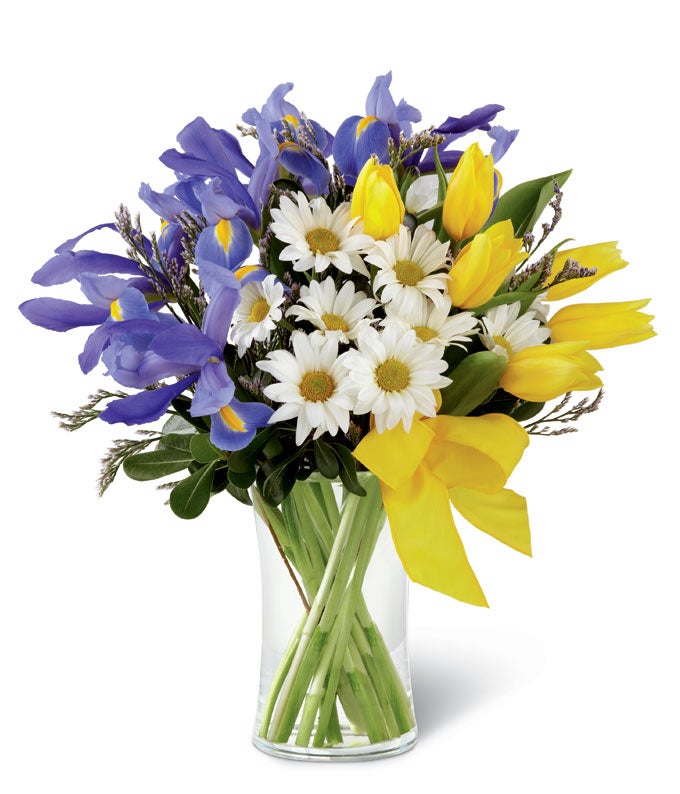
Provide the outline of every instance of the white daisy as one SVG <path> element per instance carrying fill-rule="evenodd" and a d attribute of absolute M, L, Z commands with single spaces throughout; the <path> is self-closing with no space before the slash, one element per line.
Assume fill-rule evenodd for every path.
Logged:
<path fill-rule="evenodd" d="M 375 300 L 367 297 L 364 292 L 356 292 L 353 281 L 346 281 L 338 293 L 333 278 L 326 278 L 323 282 L 313 281 L 307 286 L 302 286 L 299 301 L 302 305 L 294 305 L 287 311 L 286 315 L 310 322 L 318 329 L 319 334 L 328 335 L 337 335 L 340 342 L 346 343 L 355 338 L 361 327 L 369 322 L 367 316 L 376 304 Z"/>
<path fill-rule="evenodd" d="M 435 416 L 437 408 L 433 390 L 445 387 L 451 383 L 450 379 L 441 375 L 447 368 L 447 363 L 442 359 L 443 347 L 436 345 L 422 344 L 417 340 L 415 331 L 402 329 L 395 326 L 386 329 L 381 333 L 369 326 L 361 330 L 357 339 L 358 349 L 345 352 L 345 365 L 348 371 L 348 381 L 353 385 L 356 402 L 353 412 L 360 414 L 371 412 L 374 416 L 376 429 L 379 433 L 395 427 L 402 421 L 405 431 L 410 431 L 414 414 L 418 412 L 425 416 Z"/>
<path fill-rule="evenodd" d="M 233 323 L 230 334 L 231 341 L 238 346 L 238 356 L 242 356 L 253 341 L 266 341 L 282 316 L 282 311 L 279 307 L 284 299 L 283 285 L 278 281 L 274 275 L 270 275 L 260 282 L 250 282 L 241 289 L 241 300 L 234 312 Z"/>
<path fill-rule="evenodd" d="M 315 430 L 313 438 L 318 438 L 325 432 L 335 435 L 340 429 L 347 433 L 349 425 L 349 413 L 353 405 L 346 369 L 343 362 L 343 356 L 338 357 L 338 339 L 330 336 L 315 345 L 304 332 L 297 331 L 291 335 L 294 354 L 284 350 L 270 352 L 267 359 L 257 362 L 259 368 L 273 375 L 280 382 L 264 387 L 266 397 L 284 404 L 270 417 L 269 424 L 296 418 L 296 444 L 301 445 L 311 431 Z"/>
<path fill-rule="evenodd" d="M 374 292 L 383 289 L 380 297 L 383 303 L 394 302 L 395 308 L 404 313 L 408 313 L 427 302 L 428 297 L 433 303 L 441 303 L 447 288 L 448 275 L 444 269 L 447 264 L 448 243 L 440 243 L 433 231 L 421 225 L 417 227 L 412 237 L 406 226 L 401 226 L 398 233 L 383 241 L 377 241 L 375 250 L 367 257 L 367 261 L 379 268 L 373 283 Z"/>
<path fill-rule="evenodd" d="M 297 195 L 297 204 L 284 195 L 281 199 L 279 208 L 272 209 L 273 222 L 270 227 L 277 238 L 288 244 L 279 255 L 281 260 L 293 262 L 294 271 L 305 271 L 313 269 L 318 273 L 325 271 L 331 264 L 347 275 L 353 271 L 369 276 L 361 256 L 374 247 L 373 237 L 361 233 L 357 218 L 352 218 L 350 214 L 350 204 L 346 202 L 340 205 L 332 212 L 322 197 L 317 197 L 309 201 L 301 191 Z"/>
<path fill-rule="evenodd" d="M 491 308 L 481 320 L 484 331 L 479 334 L 481 342 L 491 351 L 509 358 L 514 354 L 526 348 L 542 344 L 550 335 L 549 328 L 542 326 L 534 311 L 528 311 L 519 318 L 520 303 L 517 301 L 510 304 L 504 304 Z"/>
<path fill-rule="evenodd" d="M 439 344 L 444 346 L 455 345 L 462 348 L 471 341 L 471 337 L 477 333 L 478 321 L 472 312 L 459 312 L 450 317 L 451 303 L 449 298 L 445 297 L 441 304 L 433 304 L 429 302 L 419 306 L 409 313 L 403 313 L 394 308 L 392 302 L 386 306 L 386 318 L 382 321 L 381 325 L 386 328 L 393 324 L 404 330 L 413 329 L 421 342 Z"/>

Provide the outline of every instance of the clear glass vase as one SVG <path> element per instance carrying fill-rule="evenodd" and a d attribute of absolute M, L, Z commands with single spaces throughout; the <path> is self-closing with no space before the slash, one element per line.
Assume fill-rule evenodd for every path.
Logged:
<path fill-rule="evenodd" d="M 256 746 L 269 754 L 297 759 L 356 760 L 383 757 L 405 752 L 415 744 L 417 734 L 412 701 L 406 632 L 408 581 L 394 548 L 384 512 L 379 482 L 368 472 L 359 479 L 367 495 L 358 497 L 337 484 L 317 476 L 297 482 L 282 504 L 275 508 L 265 502 L 257 489 L 252 491 L 260 550 L 262 581 L 262 647 L 259 698 L 253 739 Z"/>

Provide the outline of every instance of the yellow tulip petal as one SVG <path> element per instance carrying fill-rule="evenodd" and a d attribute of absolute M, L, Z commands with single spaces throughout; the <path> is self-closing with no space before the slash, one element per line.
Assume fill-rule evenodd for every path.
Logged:
<path fill-rule="evenodd" d="M 392 429 L 379 433 L 375 430 L 370 431 L 353 451 L 354 456 L 368 469 L 391 488 L 398 488 L 412 476 L 422 461 L 434 436 L 434 432 L 421 421 L 414 421 L 408 434 L 401 423 Z"/>
<path fill-rule="evenodd" d="M 421 465 L 411 478 L 396 490 L 382 484 L 383 498 L 396 550 L 409 577 L 416 582 L 467 603 L 479 606 L 488 606 L 487 600 L 471 567 L 453 520 L 447 489 L 440 479 L 433 475 L 426 466 Z"/>
<path fill-rule="evenodd" d="M 555 342 L 583 340 L 588 342 L 588 349 L 599 349 L 635 343 L 653 337 L 655 333 L 649 323 L 654 317 L 639 311 L 649 303 L 648 299 L 633 301 L 606 303 L 576 304 L 564 307 L 557 312 L 548 322 L 551 332 L 551 337 Z"/>
<path fill-rule="evenodd" d="M 526 499 L 512 490 L 504 489 L 493 494 L 485 494 L 458 487 L 449 490 L 449 496 L 456 510 L 471 524 L 510 547 L 531 557 L 531 541 Z"/>
<path fill-rule="evenodd" d="M 545 297 L 549 301 L 560 300 L 570 297 L 584 290 L 600 279 L 609 274 L 623 268 L 628 264 L 622 257 L 616 242 L 606 242 L 571 249 L 561 250 L 555 256 L 552 268 L 552 278 L 554 279 L 563 269 L 567 259 L 571 259 L 579 263 L 581 267 L 591 269 L 596 268 L 597 272 L 592 276 L 581 278 L 572 279 L 550 287 Z"/>
<path fill-rule="evenodd" d="M 601 380 L 595 373 L 601 369 L 599 362 L 591 355 L 586 352 L 587 342 L 561 342 L 553 344 L 533 346 L 522 350 L 511 357 L 499 381 L 500 386 L 509 393 L 529 401 L 542 402 L 562 395 L 569 391 L 594 389 L 602 386 Z"/>

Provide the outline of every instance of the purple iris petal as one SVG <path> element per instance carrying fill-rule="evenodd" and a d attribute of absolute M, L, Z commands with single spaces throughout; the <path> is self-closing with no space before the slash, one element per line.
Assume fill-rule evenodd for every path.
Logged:
<path fill-rule="evenodd" d="M 178 134 L 177 139 L 185 152 L 180 152 L 174 149 L 167 150 L 160 157 L 161 162 L 178 173 L 189 176 L 199 176 L 207 178 L 225 175 L 233 175 L 236 169 L 248 177 L 254 168 L 243 154 L 237 139 L 227 131 L 212 129 L 202 117 L 197 117 Z"/>
<path fill-rule="evenodd" d="M 199 267 L 199 277 L 208 297 L 212 299 L 220 291 L 226 288 L 239 291 L 241 283 L 233 272 L 207 260 L 196 260 Z"/>
<path fill-rule="evenodd" d="M 345 177 L 349 179 L 349 183 L 353 184 L 360 170 L 371 155 L 375 154 L 381 162 L 385 163 L 388 159 L 388 143 L 390 136 L 390 130 L 386 123 L 378 120 L 371 121 L 364 126 L 358 134 L 359 125 L 365 120 L 359 116 L 354 116 L 345 120 L 337 131 L 333 144 L 333 158 Z"/>
<path fill-rule="evenodd" d="M 495 116 L 505 108 L 501 105 L 489 104 L 474 110 L 472 112 L 461 117 L 448 117 L 444 123 L 434 130 L 435 133 L 440 133 L 452 136 L 449 140 L 452 141 L 470 132 L 478 129 L 485 130 L 489 129 L 490 122 L 494 120 Z"/>
<path fill-rule="evenodd" d="M 147 390 L 127 397 L 111 401 L 99 416 L 99 418 L 109 423 L 121 422 L 127 425 L 143 424 L 157 420 L 166 412 L 171 402 L 197 380 L 197 375 L 193 374 L 176 383 L 151 390 Z"/>
<path fill-rule="evenodd" d="M 186 373 L 184 365 L 163 358 L 152 352 L 149 348 L 151 341 L 163 330 L 160 323 L 146 321 L 130 321 L 116 324 L 112 332 L 109 346 L 102 352 L 102 359 L 107 368 L 106 373 L 123 386 L 139 388 L 144 388 L 167 377 Z"/>
<path fill-rule="evenodd" d="M 117 226 L 113 223 L 102 223 L 104 224 L 99 224 L 89 229 L 75 237 L 67 240 L 55 249 L 55 253 L 60 254 L 72 251 L 77 243 L 86 236 L 95 231 L 103 229 L 109 229 L 117 232 Z"/>
<path fill-rule="evenodd" d="M 111 332 L 111 328 L 116 324 L 114 320 L 107 319 L 89 335 L 84 347 L 78 358 L 79 364 L 82 372 L 86 374 L 92 370 L 98 363 L 105 348 L 109 343 Z"/>
<path fill-rule="evenodd" d="M 196 327 L 188 324 L 178 324 L 155 337 L 151 343 L 150 350 L 165 359 L 178 362 L 185 366 L 202 367 L 210 357 L 222 358 L 222 349 Z"/>
<path fill-rule="evenodd" d="M 288 142 L 284 143 L 279 155 L 279 161 L 283 167 L 296 176 L 305 177 L 311 181 L 317 192 L 321 194 L 327 192 L 329 179 L 329 173 L 319 159 L 305 149 L 294 143 Z"/>
<path fill-rule="evenodd" d="M 221 219 L 241 218 L 253 228 L 259 227 L 260 219 L 255 205 L 246 187 L 241 184 L 236 178 L 218 177 L 205 184 L 196 185 L 194 189 L 195 194 L 200 203 L 201 214 L 205 217 L 208 225 L 214 225 Z"/>
<path fill-rule="evenodd" d="M 448 151 L 438 151 L 440 161 L 444 170 L 448 172 L 453 170 L 462 156 L 463 152 L 459 150 L 452 150 Z M 433 149 L 429 149 L 421 161 L 418 167 L 421 174 L 431 173 L 435 172 L 436 167 Z"/>
<path fill-rule="evenodd" d="M 210 415 L 220 410 L 222 406 L 229 404 L 233 398 L 235 389 L 234 384 L 227 372 L 224 361 L 206 363 L 203 367 L 198 381 L 190 410 L 191 415 L 196 417 Z"/>
<path fill-rule="evenodd" d="M 52 286 L 65 283 L 84 273 L 99 274 L 105 274 L 118 273 L 140 275 L 139 265 L 131 259 L 116 255 L 86 250 L 87 251 L 68 252 L 56 255 L 43 265 L 32 277 L 32 281 L 43 286 Z"/>
<path fill-rule="evenodd" d="M 212 295 L 203 317 L 202 327 L 203 333 L 223 350 L 226 342 L 234 311 L 240 300 L 240 290 L 229 288 L 224 288 L 212 294 Z"/>
<path fill-rule="evenodd" d="M 385 123 L 398 125 L 409 136 L 411 129 L 410 122 L 418 122 L 422 119 L 420 111 L 406 103 L 403 99 L 396 105 L 389 89 L 392 78 L 391 71 L 384 75 L 376 77 L 373 85 L 368 94 L 366 104 L 366 116 L 374 116 Z"/>
<path fill-rule="evenodd" d="M 89 273 L 84 273 L 78 277 L 81 289 L 84 294 L 93 305 L 103 308 L 109 309 L 111 302 L 119 298 L 128 286 L 128 281 L 116 276 L 104 275 L 100 276 Z"/>
<path fill-rule="evenodd" d="M 209 226 L 200 232 L 195 249 L 195 257 L 197 262 L 211 262 L 233 271 L 237 269 L 249 256 L 253 248 L 253 241 L 249 229 L 240 218 L 236 217 L 230 220 L 224 219 L 218 224 Z"/>
<path fill-rule="evenodd" d="M 19 309 L 25 318 L 35 325 L 54 331 L 66 331 L 77 327 L 97 325 L 105 321 L 109 314 L 108 309 L 103 309 L 97 306 L 80 304 L 70 301 L 46 297 L 42 297 L 26 301 L 20 305 Z"/>
<path fill-rule="evenodd" d="M 507 130 L 501 126 L 493 126 L 489 129 L 488 134 L 494 141 L 491 149 L 491 153 L 494 163 L 497 163 L 504 155 L 517 136 L 519 130 Z"/>
<path fill-rule="evenodd" d="M 231 410 L 222 413 L 218 410 L 211 415 L 211 423 L 210 440 L 218 448 L 230 451 L 242 449 L 250 443 L 259 427 L 266 426 L 273 412 L 271 408 L 261 403 L 253 402 L 242 402 L 234 398 L 227 407 Z M 226 421 L 225 414 L 230 421 Z"/>

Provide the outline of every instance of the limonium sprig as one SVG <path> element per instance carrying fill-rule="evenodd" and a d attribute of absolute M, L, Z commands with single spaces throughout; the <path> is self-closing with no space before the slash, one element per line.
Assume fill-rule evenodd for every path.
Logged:
<path fill-rule="evenodd" d="M 357 474 L 366 468 L 379 478 L 397 549 L 410 576 L 417 581 L 471 603 L 486 603 L 453 527 L 448 501 L 473 523 L 519 551 L 530 550 L 525 502 L 503 486 L 532 434 L 562 433 L 601 404 L 602 365 L 592 352 L 653 337 L 645 300 L 570 304 L 553 311 L 553 304 L 573 297 L 626 264 L 615 242 L 547 245 L 563 213 L 562 198 L 569 171 L 547 174 L 506 190 L 499 169 L 518 132 L 496 123 L 503 107 L 491 103 L 417 130 L 422 114 L 405 100 L 394 101 L 389 74 L 377 77 L 367 97 L 365 115 L 351 115 L 334 131 L 287 100 L 291 84 L 279 85 L 263 105 L 243 113 L 240 138 L 197 117 L 177 135 L 178 146 L 160 155 L 172 175 L 160 190 L 143 183 L 139 196 L 159 219 L 149 235 L 124 207 L 113 219 L 64 242 L 32 278 L 42 288 L 72 283 L 83 293 L 79 302 L 45 295 L 25 301 L 19 308 L 30 322 L 55 331 L 90 328 L 77 362 L 84 373 L 99 367 L 123 389 L 102 390 L 80 410 L 60 418 L 72 429 L 94 420 L 150 429 L 151 435 L 115 444 L 105 463 L 101 488 L 108 487 L 119 467 L 136 480 L 179 476 L 170 492 L 170 506 L 180 517 L 195 518 L 222 490 L 248 504 L 253 487 L 262 502 L 274 506 L 284 501 L 297 482 L 311 475 L 338 479 L 356 496 L 365 493 Z M 429 526 L 436 550 L 409 541 L 406 513 L 418 510 L 426 497 L 442 505 Z M 88 234 L 101 228 L 122 236 L 127 255 L 87 249 Z M 568 407 L 571 393 L 591 390 L 599 395 Z"/>

